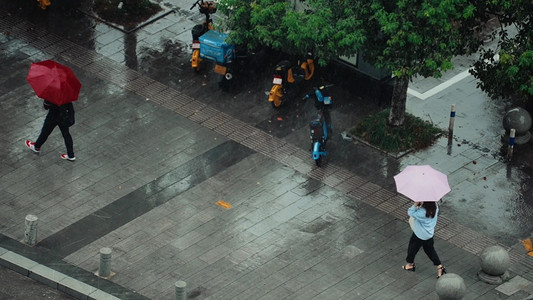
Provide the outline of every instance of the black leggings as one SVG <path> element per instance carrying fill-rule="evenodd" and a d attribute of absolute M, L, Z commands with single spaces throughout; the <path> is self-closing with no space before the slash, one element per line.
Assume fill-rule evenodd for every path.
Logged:
<path fill-rule="evenodd" d="M 73 141 L 71 136 L 69 132 L 69 127 L 60 125 L 58 121 L 56 116 L 51 113 L 49 113 L 45 119 L 41 132 L 35 144 L 35 148 L 40 148 L 45 142 L 56 126 L 60 128 L 65 144 L 67 151 L 67 155 L 70 157 L 74 157 L 73 145 Z"/>
<path fill-rule="evenodd" d="M 420 249 L 421 246 L 426 254 L 435 266 L 442 265 L 438 255 L 435 250 L 433 245 L 434 243 L 433 237 L 427 240 L 421 240 L 413 233 L 410 239 L 407 252 L 407 256 L 406 261 L 411 264 L 413 264 L 416 255 Z"/>

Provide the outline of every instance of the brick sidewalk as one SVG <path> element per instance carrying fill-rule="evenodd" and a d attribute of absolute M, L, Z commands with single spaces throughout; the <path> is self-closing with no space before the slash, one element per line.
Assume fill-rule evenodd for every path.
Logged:
<path fill-rule="evenodd" d="M 2 118 L 8 121 L 1 137 L 15 154 L 5 158 L 1 171 L 3 198 L 2 233 L 17 241 L 22 239 L 20 225 L 29 208 L 41 221 L 39 234 L 47 249 L 56 247 L 66 262 L 93 273 L 97 266 L 100 247 L 113 247 L 115 276 L 111 281 L 153 299 L 171 299 L 173 283 L 179 279 L 188 282 L 189 296 L 244 299 L 261 298 L 402 299 L 434 298 L 435 271 L 428 261 L 415 273 L 405 274 L 399 267 L 403 262 L 410 230 L 406 223 L 406 211 L 411 201 L 331 163 L 320 170 L 309 164 L 308 152 L 282 139 L 275 137 L 110 59 L 53 34 L 35 34 L 32 24 L 8 15 L 1 23 L 3 48 L 9 58 L 5 61 L 20 68 L 31 61 L 52 58 L 72 66 L 91 90 L 77 102 L 79 122 L 73 130 L 80 160 L 70 166 L 61 161 L 51 164 L 57 153 L 44 153 L 38 158 L 24 151 L 22 139 L 37 132 L 42 122 L 43 113 L 23 81 L 23 69 L 9 78 L 17 84 L 4 87 Z M 440 216 L 437 232 L 437 249 L 449 270 L 462 276 L 468 288 L 468 299 L 479 299 L 512 297 L 478 281 L 475 275 L 479 267 L 476 255 L 487 246 L 498 242 Z M 509 248 L 514 273 L 527 278 L 529 260 L 524 258 L 523 248 Z M 83 235 L 84 225 L 110 221 L 115 217 L 121 219 L 105 231 L 99 231 L 88 241 Z M 116 207 L 119 201 L 138 204 L 139 211 L 126 218 Z M 238 152 L 232 163 L 216 159 L 217 153 Z M 51 137 L 46 146 L 51 149 L 64 147 L 58 135 Z M 82 241 L 71 250 L 57 246 L 76 237 Z M 33 174 L 40 172 L 45 179 L 57 175 L 57 171 L 65 172 L 64 176 L 41 183 Z M 213 203 L 221 199 L 233 206 L 228 211 Z M 23 117 L 17 110 L 23 103 L 28 108 Z M 213 164 L 215 171 L 197 174 L 196 170 L 209 170 Z M 154 202 L 147 206 L 140 206 L 147 198 Z"/>

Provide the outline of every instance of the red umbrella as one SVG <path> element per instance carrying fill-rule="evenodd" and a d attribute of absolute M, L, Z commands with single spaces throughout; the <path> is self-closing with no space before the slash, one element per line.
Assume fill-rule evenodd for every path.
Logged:
<path fill-rule="evenodd" d="M 81 88 L 81 84 L 71 69 L 63 65 L 51 60 L 41 61 L 43 62 L 32 63 L 27 76 L 27 80 L 35 92 L 37 96 L 55 104 L 60 105 L 77 100 Z"/>

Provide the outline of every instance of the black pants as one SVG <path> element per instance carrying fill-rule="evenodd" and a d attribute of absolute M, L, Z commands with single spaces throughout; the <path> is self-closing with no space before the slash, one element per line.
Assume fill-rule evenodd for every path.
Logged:
<path fill-rule="evenodd" d="M 406 261 L 411 264 L 413 263 L 416 255 L 420 249 L 421 246 L 426 254 L 436 267 L 441 264 L 441 262 L 433 246 L 434 242 L 433 238 L 426 240 L 421 240 L 413 233 L 410 239 L 407 252 L 407 256 Z"/>
<path fill-rule="evenodd" d="M 35 144 L 35 148 L 40 148 L 45 142 L 56 126 L 59 126 L 64 140 L 67 151 L 67 155 L 70 157 L 74 157 L 73 144 L 73 140 L 69 132 L 69 127 L 60 125 L 55 114 L 49 113 L 46 117 L 40 134 Z"/>

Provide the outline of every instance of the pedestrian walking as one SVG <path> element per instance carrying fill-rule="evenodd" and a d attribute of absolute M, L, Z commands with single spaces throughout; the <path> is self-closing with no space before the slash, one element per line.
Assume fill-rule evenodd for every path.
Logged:
<path fill-rule="evenodd" d="M 75 114 L 72 102 L 67 103 L 59 106 L 45 100 L 43 104 L 44 109 L 49 111 L 46 117 L 40 134 L 36 142 L 32 142 L 26 139 L 25 143 L 27 147 L 36 153 L 39 153 L 41 147 L 46 141 L 50 134 L 52 133 L 56 126 L 58 126 L 63 136 L 67 152 L 66 154 L 61 154 L 61 158 L 66 160 L 73 161 L 76 159 L 74 154 L 73 145 L 73 140 L 69 131 L 69 127 L 75 123 Z"/>
<path fill-rule="evenodd" d="M 412 219 L 412 227 L 413 231 L 408 245 L 406 261 L 408 263 L 401 268 L 407 271 L 414 271 L 416 270 L 414 259 L 421 247 L 429 258 L 437 268 L 437 279 L 446 273 L 446 268 L 442 265 L 438 255 L 434 247 L 434 241 L 433 239 L 435 226 L 436 226 L 439 209 L 436 202 L 415 202 L 408 210 L 408 214 Z"/>

